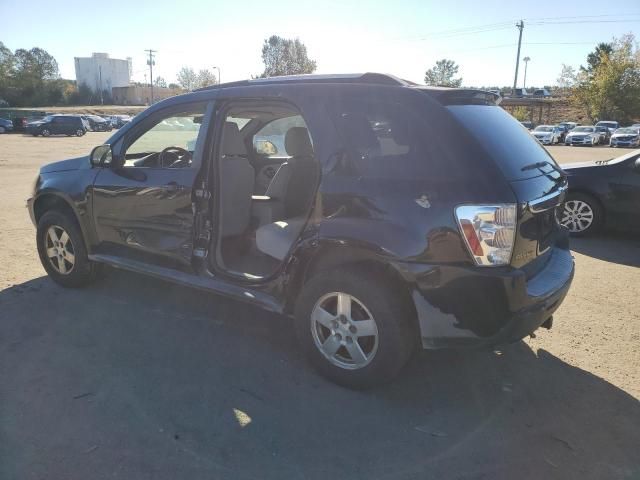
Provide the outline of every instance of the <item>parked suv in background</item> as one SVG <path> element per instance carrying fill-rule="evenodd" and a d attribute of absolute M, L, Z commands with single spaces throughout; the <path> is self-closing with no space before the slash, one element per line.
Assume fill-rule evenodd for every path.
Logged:
<path fill-rule="evenodd" d="M 420 87 L 388 75 L 370 73 L 357 75 L 278 77 L 223 84 L 161 101 L 147 109 L 87 156 L 42 166 L 27 206 L 37 229 L 38 254 L 51 279 L 68 288 L 88 284 L 103 264 L 143 273 L 239 299 L 292 317 L 302 350 L 321 373 L 338 384 L 361 388 L 394 378 L 419 344 L 424 348 L 490 346 L 520 340 L 541 326 L 551 328 L 553 312 L 560 306 L 571 284 L 574 268 L 566 230 L 557 222 L 556 211 L 563 203 L 567 181 L 553 159 L 514 118 L 495 104 L 496 95 L 476 90 Z"/>
<path fill-rule="evenodd" d="M 111 131 L 113 128 L 110 122 L 99 116 L 95 115 L 88 115 L 83 117 L 88 122 L 89 126 L 92 131 Z"/>
<path fill-rule="evenodd" d="M 609 129 L 610 134 L 613 134 L 619 127 L 619 123 L 616 121 L 600 121 L 595 124 L 596 127 L 603 126 Z"/>
<path fill-rule="evenodd" d="M 26 129 L 28 133 L 36 136 L 41 135 L 45 137 L 52 135 L 58 135 L 63 134 L 69 136 L 73 135 L 82 136 L 88 131 L 88 123 L 79 116 L 71 115 L 49 115 L 40 120 L 28 123 Z"/>

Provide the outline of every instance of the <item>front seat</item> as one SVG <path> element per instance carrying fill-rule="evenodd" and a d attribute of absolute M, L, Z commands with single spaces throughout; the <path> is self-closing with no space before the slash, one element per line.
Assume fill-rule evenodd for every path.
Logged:
<path fill-rule="evenodd" d="M 278 221 L 261 226 L 256 230 L 256 247 L 262 252 L 279 260 L 284 260 L 290 249 L 304 227 L 309 209 L 314 196 L 319 174 L 318 166 L 313 156 L 313 150 L 307 129 L 303 127 L 293 127 L 287 131 L 285 139 L 285 149 L 291 157 L 287 163 L 289 164 L 288 181 L 282 193 L 284 217 Z"/>
<path fill-rule="evenodd" d="M 247 150 L 237 124 L 233 122 L 225 122 L 222 135 L 222 157 L 219 165 L 220 185 L 220 231 L 223 238 L 242 234 L 248 229 L 251 219 L 251 205 L 255 179 L 255 171 L 247 158 Z"/>

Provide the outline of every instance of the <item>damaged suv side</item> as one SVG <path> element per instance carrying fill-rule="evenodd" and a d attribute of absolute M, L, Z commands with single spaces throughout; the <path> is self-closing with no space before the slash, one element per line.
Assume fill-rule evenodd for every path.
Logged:
<path fill-rule="evenodd" d="M 414 85 L 391 76 L 370 73 L 358 75 L 279 77 L 224 84 L 163 101 L 143 112 L 88 156 L 43 166 L 28 206 L 36 226 L 39 257 L 51 278 L 64 286 L 85 286 L 102 264 L 140 272 L 249 302 L 293 317 L 301 346 L 311 362 L 324 376 L 342 385 L 360 388 L 391 380 L 418 347 L 489 346 L 519 340 L 541 326 L 551 327 L 552 316 L 568 292 L 574 272 L 567 231 L 557 222 L 556 209 L 563 203 L 567 183 L 563 171 L 521 125 L 496 105 L 497 96 L 478 90 L 433 88 Z"/>

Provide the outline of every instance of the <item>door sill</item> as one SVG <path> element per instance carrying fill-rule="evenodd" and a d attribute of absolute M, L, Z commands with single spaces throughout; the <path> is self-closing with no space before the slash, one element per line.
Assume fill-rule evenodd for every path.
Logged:
<path fill-rule="evenodd" d="M 284 313 L 283 304 L 272 296 L 259 291 L 235 285 L 216 277 L 207 277 L 183 272 L 173 269 L 154 265 L 113 255 L 97 254 L 91 254 L 87 257 L 92 261 L 107 264 L 116 268 L 143 274 L 182 285 L 207 291 L 256 305 L 269 311 L 280 314 Z"/>

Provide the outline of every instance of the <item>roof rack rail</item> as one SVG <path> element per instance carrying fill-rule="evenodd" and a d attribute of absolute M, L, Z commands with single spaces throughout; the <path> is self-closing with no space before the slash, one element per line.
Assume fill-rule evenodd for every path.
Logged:
<path fill-rule="evenodd" d="M 283 76 L 279 76 L 264 78 L 257 78 L 249 80 L 244 80 L 214 85 L 201 88 L 194 91 L 204 91 L 224 88 L 262 84 L 310 83 L 361 83 L 381 85 L 409 86 L 414 84 L 389 74 L 385 74 L 370 72 L 360 74 L 331 74 L 327 75 L 317 74 L 310 74 Z"/>

